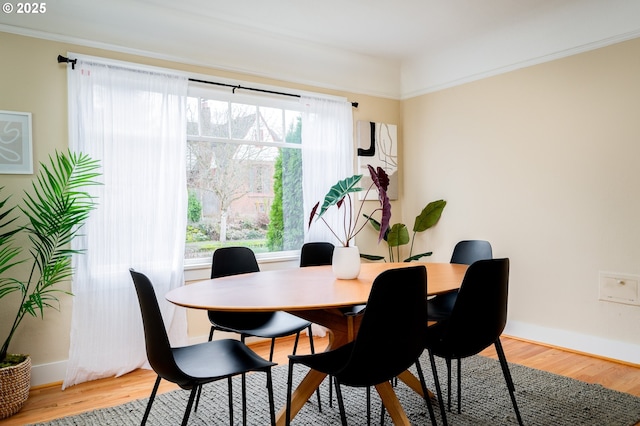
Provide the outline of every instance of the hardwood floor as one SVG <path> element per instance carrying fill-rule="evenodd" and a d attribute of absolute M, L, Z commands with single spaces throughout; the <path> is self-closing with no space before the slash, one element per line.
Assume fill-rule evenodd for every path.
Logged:
<path fill-rule="evenodd" d="M 39 387 L 32 390 L 29 398 L 21 411 L 8 419 L 0 420 L 0 426 L 20 425 L 46 421 L 104 407 L 119 405 L 130 400 L 148 397 L 152 388 L 156 375 L 150 370 L 138 370 L 118 378 L 102 379 L 77 385 L 62 391 L 59 384 Z M 640 397 L 640 367 L 618 363 L 506 337 L 502 337 L 502 341 L 508 361 L 566 376 L 590 383 L 598 383 L 608 388 L 631 394 Z M 284 338 L 277 342 L 273 360 L 284 365 L 293 345 L 293 338 Z M 264 357 L 268 357 L 269 342 L 261 342 L 251 346 L 254 350 Z M 299 353 L 307 353 L 309 349 L 307 337 L 303 336 L 300 340 Z M 159 393 L 177 389 L 175 385 L 162 381 Z M 328 342 L 328 338 L 315 338 L 317 350 L 325 347 Z M 495 350 L 487 349 L 481 355 L 496 358 Z"/>

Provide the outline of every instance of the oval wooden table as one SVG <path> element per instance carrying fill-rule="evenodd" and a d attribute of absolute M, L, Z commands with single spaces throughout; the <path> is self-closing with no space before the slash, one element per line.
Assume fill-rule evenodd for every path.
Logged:
<path fill-rule="evenodd" d="M 346 316 L 341 313 L 340 308 L 366 303 L 374 279 L 385 270 L 423 264 L 427 269 L 427 295 L 441 294 L 459 288 L 468 265 L 444 263 L 414 263 L 363 263 L 358 279 L 340 280 L 335 278 L 330 266 L 323 266 L 287 269 L 236 275 L 197 282 L 172 290 L 166 294 L 166 299 L 174 304 L 188 308 L 223 311 L 244 312 L 286 311 L 327 328 L 329 335 L 328 351 L 354 340 L 362 316 Z M 326 377 L 323 373 L 311 370 L 292 394 L 292 417 L 296 415 Z M 375 387 L 395 424 L 410 424 L 408 419 L 390 384 L 386 382 Z M 398 377 L 418 393 L 423 395 L 419 381 L 408 371 Z M 285 425 L 285 406 L 277 414 L 277 425 Z"/>

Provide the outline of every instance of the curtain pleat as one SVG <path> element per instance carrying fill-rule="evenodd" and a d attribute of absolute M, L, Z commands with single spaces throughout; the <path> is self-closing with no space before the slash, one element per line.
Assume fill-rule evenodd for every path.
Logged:
<path fill-rule="evenodd" d="M 98 209 L 93 212 L 72 248 L 86 251 L 74 257 L 75 272 L 72 285 L 74 295 L 68 366 L 63 388 L 97 378 L 121 375 L 140 367 L 148 367 L 139 305 L 128 269 L 133 268 L 149 276 L 153 283 L 172 345 L 183 345 L 187 342 L 185 310 L 169 303 L 163 298 L 166 292 L 184 284 L 183 270 L 187 208 L 186 169 L 186 120 L 185 110 L 188 82 L 186 77 L 124 66 L 119 63 L 114 65 L 79 58 L 74 71 L 70 69 L 68 78 L 70 146 L 72 150 L 85 153 L 101 161 L 102 185 L 91 189 L 97 196 Z"/>
<path fill-rule="evenodd" d="M 351 103 L 344 100 L 325 99 L 303 96 L 300 101 L 303 107 L 302 122 L 303 199 L 305 223 L 305 242 L 314 241 L 325 241 L 340 244 L 322 221 L 314 222 L 307 228 L 308 220 L 312 208 L 318 201 L 322 202 L 327 192 L 337 181 L 352 176 L 354 172 L 353 116 Z M 343 229 L 343 223 L 336 209 L 331 209 L 323 216 L 334 230 Z"/>

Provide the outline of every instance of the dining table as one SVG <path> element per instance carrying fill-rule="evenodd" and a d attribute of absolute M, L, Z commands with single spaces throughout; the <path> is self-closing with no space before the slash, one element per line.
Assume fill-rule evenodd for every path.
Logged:
<path fill-rule="evenodd" d="M 355 339 L 363 315 L 345 315 L 341 309 L 356 305 L 366 304 L 374 280 L 382 271 L 422 264 L 427 268 L 427 294 L 431 296 L 453 291 L 460 287 L 468 265 L 429 262 L 423 263 L 416 262 L 404 263 L 373 262 L 363 263 L 357 279 L 336 279 L 331 266 L 298 267 L 234 275 L 191 283 L 169 291 L 165 297 L 170 302 L 186 308 L 235 312 L 262 312 L 285 311 L 327 328 L 329 340 L 326 350 L 333 350 Z M 291 416 L 294 417 L 324 380 L 327 375 L 311 369 L 293 392 L 291 406 Z M 386 382 L 375 387 L 394 424 L 409 425 L 409 420 L 390 383 Z M 397 377 L 416 392 L 423 396 L 421 384 L 415 376 L 407 370 Z M 277 414 L 276 425 L 286 425 L 286 407 L 282 407 Z"/>

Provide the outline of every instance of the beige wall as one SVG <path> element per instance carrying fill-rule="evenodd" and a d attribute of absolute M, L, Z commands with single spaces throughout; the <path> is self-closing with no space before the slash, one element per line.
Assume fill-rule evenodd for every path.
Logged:
<path fill-rule="evenodd" d="M 66 65 L 59 64 L 55 61 L 59 54 L 65 55 L 69 52 L 86 54 L 197 73 L 205 76 L 231 78 L 254 83 L 269 84 L 347 97 L 351 101 L 359 101 L 359 107 L 354 110 L 354 120 L 368 120 L 399 124 L 400 101 L 279 82 L 199 67 L 191 66 L 62 43 L 21 36 L 0 32 L 0 54 L 3 64 L 0 68 L 0 110 L 23 111 L 33 113 L 34 164 L 47 161 L 48 155 L 55 150 L 66 150 L 68 145 Z M 61 311 L 49 310 L 45 312 L 45 320 L 26 318 L 13 341 L 10 351 L 32 354 L 34 365 L 35 384 L 61 380 L 60 371 L 64 372 L 64 364 L 68 357 L 70 322 L 73 298 L 62 296 Z M 6 186 L 3 195 L 14 194 L 13 201 L 19 200 L 23 190 L 29 186 L 33 175 L 0 175 L 0 186 Z M 6 298 L 0 301 L 0 336 L 5 336 L 15 313 L 11 301 Z M 200 336 L 205 328 L 201 322 L 194 322 L 190 335 Z M 202 315 L 191 313 L 190 318 L 203 319 Z M 44 370 L 53 370 L 50 374 Z"/>
<path fill-rule="evenodd" d="M 508 333 L 612 357 L 611 350 L 618 349 L 626 353 L 625 360 L 640 364 L 640 307 L 598 301 L 598 273 L 604 271 L 640 275 L 640 60 L 640 38 L 627 42 L 407 100 L 402 103 L 404 136 L 404 175 L 403 212 L 417 212 L 425 201 L 442 197 L 448 201 L 442 220 L 422 244 L 435 251 L 434 260 L 447 260 L 456 241 L 476 238 L 491 240 L 495 256 L 511 258 L 511 277 Z"/>

